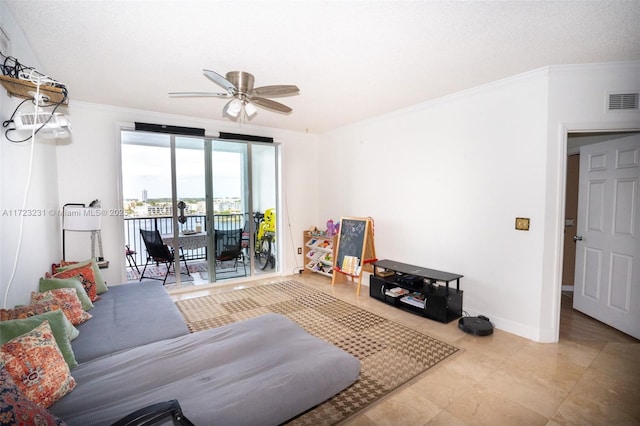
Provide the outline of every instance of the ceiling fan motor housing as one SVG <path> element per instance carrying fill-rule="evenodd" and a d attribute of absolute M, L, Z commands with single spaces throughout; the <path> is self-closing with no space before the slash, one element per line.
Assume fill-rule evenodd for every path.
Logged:
<path fill-rule="evenodd" d="M 254 76 L 248 72 L 238 71 L 231 71 L 226 74 L 226 79 L 230 82 L 235 85 L 237 89 L 239 94 L 246 95 L 250 94 L 254 87 Z"/>

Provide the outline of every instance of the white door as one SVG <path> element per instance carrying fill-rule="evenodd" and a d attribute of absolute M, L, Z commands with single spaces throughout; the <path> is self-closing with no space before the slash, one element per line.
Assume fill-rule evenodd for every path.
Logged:
<path fill-rule="evenodd" d="M 574 296 L 574 308 L 598 320 L 635 337 L 640 339 L 640 239 L 638 227 L 640 223 L 640 136 L 638 134 L 606 142 L 581 147 L 578 211 L 578 225 L 576 229 L 576 274 Z"/>

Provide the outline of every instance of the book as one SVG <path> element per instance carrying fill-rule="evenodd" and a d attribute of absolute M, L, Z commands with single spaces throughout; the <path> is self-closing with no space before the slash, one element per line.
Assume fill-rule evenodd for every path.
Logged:
<path fill-rule="evenodd" d="M 391 297 L 398 297 L 409 293 L 410 292 L 406 289 L 398 287 L 394 287 L 385 291 L 385 294 Z"/>
<path fill-rule="evenodd" d="M 422 309 L 425 307 L 426 303 L 425 296 L 419 293 L 412 293 L 403 297 L 400 300 L 405 303 Z"/>
<path fill-rule="evenodd" d="M 359 270 L 359 258 L 354 256 L 344 256 L 343 261 L 343 265 L 342 263 L 341 269 L 343 272 L 351 275 L 355 275 Z"/>

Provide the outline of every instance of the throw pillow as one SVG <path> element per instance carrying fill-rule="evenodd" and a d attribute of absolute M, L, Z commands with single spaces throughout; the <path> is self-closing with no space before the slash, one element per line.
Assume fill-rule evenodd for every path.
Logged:
<path fill-rule="evenodd" d="M 94 302 L 98 299 L 97 290 L 95 282 L 95 276 L 91 264 L 87 264 L 82 266 L 74 266 L 55 274 L 52 278 L 63 278 L 78 277 L 81 282 L 91 301 Z"/>
<path fill-rule="evenodd" d="M 76 383 L 56 343 L 48 321 L 44 321 L 32 331 L 4 343 L 0 348 L 0 365 L 4 364 L 4 368 L 12 378 L 19 390 L 29 399 L 45 409 L 75 388 Z"/>
<path fill-rule="evenodd" d="M 47 292 L 45 291 L 61 288 L 71 288 L 75 289 L 78 297 L 82 305 L 83 310 L 87 311 L 93 308 L 93 304 L 89 298 L 81 282 L 75 277 L 63 279 L 61 278 L 41 278 L 39 282 L 39 292 Z"/>
<path fill-rule="evenodd" d="M 52 326 L 52 322 L 50 318 L 60 322 L 62 328 L 70 341 L 72 341 L 79 336 L 79 331 L 70 321 L 59 306 L 56 309 L 33 316 L 24 319 L 28 320 L 29 319 L 34 318 L 39 320 L 46 319 L 50 320 L 50 326 Z M 0 321 L 0 329 L 3 329 L 3 326 L 9 327 L 8 323 L 11 321 L 21 321 L 22 319 L 12 319 L 14 320 Z M 17 334 L 11 337 L 6 337 L 6 335 L 0 336 L 0 344 L 4 343 L 9 339 L 17 336 Z M 54 303 L 53 306 L 58 305 Z"/>
<path fill-rule="evenodd" d="M 96 260 L 94 258 L 80 262 L 61 261 L 59 267 L 57 267 L 55 272 L 61 272 L 69 269 L 75 267 L 81 267 L 87 264 L 91 264 L 94 274 L 96 286 L 96 293 L 101 294 L 109 290 L 108 288 Z"/>
<path fill-rule="evenodd" d="M 60 305 L 53 300 L 50 300 L 42 303 L 20 306 L 9 309 L 0 309 L 0 321 L 4 321 L 16 319 L 22 319 L 58 309 L 61 309 Z"/>
<path fill-rule="evenodd" d="M 23 319 L 9 320 L 0 322 L 0 344 L 3 344 L 12 339 L 28 332 L 34 329 L 44 321 L 48 321 L 54 336 L 57 345 L 70 369 L 76 368 L 77 364 L 70 341 L 69 332 L 70 329 L 75 330 L 74 336 L 78 336 L 78 331 L 69 321 L 60 309 Z"/>
<path fill-rule="evenodd" d="M 64 313 L 73 325 L 78 325 L 83 323 L 92 318 L 91 314 L 83 310 L 75 289 L 69 288 L 60 288 L 51 290 L 41 293 L 32 292 L 31 299 L 31 304 L 37 304 L 41 302 L 53 301 L 58 304 Z"/>
<path fill-rule="evenodd" d="M 0 368 L 0 425 L 25 425 L 48 426 L 64 426 L 65 422 L 56 417 L 43 408 L 33 402 L 24 395 L 18 388 L 10 375 L 4 368 Z"/>

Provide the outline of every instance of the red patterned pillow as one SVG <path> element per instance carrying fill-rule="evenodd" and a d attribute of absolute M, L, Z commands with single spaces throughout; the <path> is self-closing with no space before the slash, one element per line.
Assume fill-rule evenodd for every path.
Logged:
<path fill-rule="evenodd" d="M 0 321 L 4 321 L 18 319 L 23 319 L 62 308 L 55 300 L 51 299 L 40 303 L 23 306 L 18 306 L 11 309 L 0 309 Z"/>
<path fill-rule="evenodd" d="M 0 425 L 21 425 L 64 426 L 65 422 L 54 416 L 45 409 L 36 404 L 27 398 L 18 388 L 10 375 L 4 368 L 0 368 Z"/>
<path fill-rule="evenodd" d="M 57 266 L 60 267 L 64 267 L 74 265 L 80 263 L 77 261 L 69 261 L 61 260 L 59 265 Z"/>
<path fill-rule="evenodd" d="M 92 302 L 99 300 L 100 296 L 97 295 L 96 281 L 92 265 L 90 263 L 82 266 L 66 269 L 53 275 L 53 278 L 63 278 L 78 277 L 82 283 L 89 297 Z"/>
<path fill-rule="evenodd" d="M 37 305 L 41 303 L 50 303 L 52 302 L 58 306 L 73 325 L 78 325 L 92 318 L 92 315 L 82 309 L 82 305 L 78 297 L 75 289 L 71 288 L 61 288 L 57 289 L 54 289 L 41 293 L 32 292 L 31 297 L 31 303 Z"/>
<path fill-rule="evenodd" d="M 45 321 L 31 331 L 15 338 L 7 342 L 0 347 L 0 365 L 4 364 L 4 368 L 12 378 L 18 389 L 29 399 L 45 409 L 75 388 L 76 383 L 56 343 L 48 321 Z"/>

